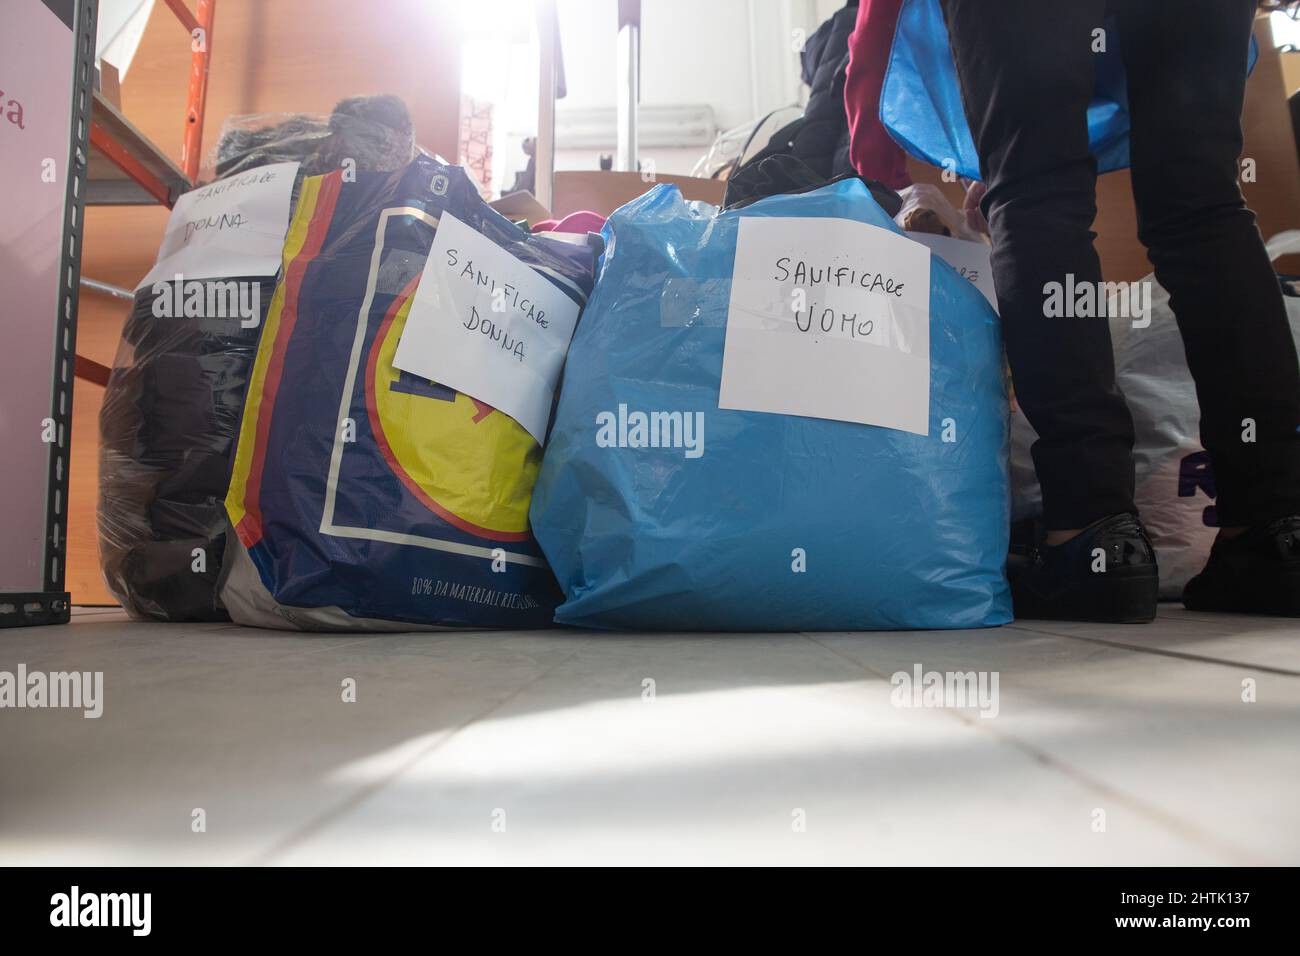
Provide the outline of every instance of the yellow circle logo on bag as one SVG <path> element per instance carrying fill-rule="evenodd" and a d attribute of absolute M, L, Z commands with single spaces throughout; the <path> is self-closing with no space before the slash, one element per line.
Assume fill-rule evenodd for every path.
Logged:
<path fill-rule="evenodd" d="M 540 467 L 541 449 L 531 435 L 511 417 L 462 393 L 396 369 L 392 362 L 413 296 L 415 281 L 394 300 L 378 331 L 366 366 L 366 398 L 372 429 L 381 453 L 406 487 L 430 510 L 459 529 L 498 541 L 528 540 L 528 513 L 531 491 Z"/>

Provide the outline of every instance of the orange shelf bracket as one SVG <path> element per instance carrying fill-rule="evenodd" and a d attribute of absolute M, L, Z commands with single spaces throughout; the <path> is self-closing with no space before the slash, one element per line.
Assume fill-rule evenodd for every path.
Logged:
<path fill-rule="evenodd" d="M 111 373 L 111 369 L 104 365 L 79 354 L 75 358 L 75 367 L 74 374 L 78 377 L 101 386 L 107 386 Z"/>
<path fill-rule="evenodd" d="M 191 13 L 182 0 L 166 0 L 167 5 L 190 34 L 192 55 L 187 96 L 187 104 L 181 156 L 181 166 L 187 178 L 193 183 L 197 178 L 201 161 L 202 131 L 205 113 L 209 69 L 213 39 L 216 0 L 198 0 L 195 12 Z"/>
<path fill-rule="evenodd" d="M 89 138 L 92 145 L 108 157 L 160 203 L 167 207 L 171 207 L 172 201 L 167 184 L 152 173 L 127 149 L 98 123 L 91 122 Z"/>

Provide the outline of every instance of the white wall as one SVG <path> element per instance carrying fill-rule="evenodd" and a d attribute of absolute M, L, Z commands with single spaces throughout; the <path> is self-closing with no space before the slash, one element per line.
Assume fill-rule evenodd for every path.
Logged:
<path fill-rule="evenodd" d="M 710 103 L 723 128 L 751 119 L 749 0 L 642 0 L 642 102 L 648 104 Z M 560 107 L 614 106 L 616 102 L 616 3 L 611 0 L 559 0 L 558 7 L 569 94 Z M 758 0 L 757 6 L 780 8 L 782 0 Z"/>
<path fill-rule="evenodd" d="M 842 0 L 642 0 L 641 105 L 709 105 L 720 130 L 741 125 L 784 105 L 802 102 L 806 92 L 800 85 L 796 30 L 808 34 L 843 4 Z M 556 0 L 569 94 L 556 109 L 615 108 L 617 100 L 617 0 Z M 532 36 L 532 49 L 515 46 L 508 62 L 498 63 L 502 74 L 509 74 L 507 101 L 498 105 L 495 122 L 500 134 L 494 147 L 498 189 L 507 186 L 526 161 L 518 144 L 536 131 L 536 38 Z M 642 160 L 652 160 L 660 173 L 688 173 L 705 150 L 704 146 L 681 149 L 662 148 L 641 150 Z M 616 133 L 611 119 L 609 148 L 566 149 L 561 135 L 557 142 L 556 166 L 560 169 L 596 169 L 600 153 L 614 153 Z"/>
<path fill-rule="evenodd" d="M 97 11 L 97 25 L 96 52 L 97 58 L 105 59 L 118 70 L 119 80 L 125 79 L 152 11 L 154 0 L 100 0 Z M 176 30 L 182 30 L 178 23 Z"/>

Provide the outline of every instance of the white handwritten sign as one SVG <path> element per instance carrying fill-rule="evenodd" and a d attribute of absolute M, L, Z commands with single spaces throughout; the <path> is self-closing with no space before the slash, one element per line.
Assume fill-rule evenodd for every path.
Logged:
<path fill-rule="evenodd" d="M 930 370 L 929 311 L 930 251 L 892 231 L 850 220 L 780 217 L 745 217 L 740 220 L 725 341 L 719 407 L 860 422 L 928 435 Z"/>
<path fill-rule="evenodd" d="M 183 194 L 174 205 L 154 267 L 138 285 L 137 289 L 162 281 L 173 281 L 178 274 L 187 279 L 274 275 L 280 267 L 283 244 L 288 227 L 292 189 L 299 162 L 286 162 L 259 167 L 215 182 Z"/>
<path fill-rule="evenodd" d="M 964 278 L 973 283 L 996 312 L 997 303 L 990 262 L 991 249 L 987 244 L 933 234 L 908 232 L 909 237 L 926 246 L 951 266 Z"/>
<path fill-rule="evenodd" d="M 490 405 L 517 420 L 540 444 L 544 443 L 554 392 L 579 312 L 579 306 L 540 273 L 445 211 L 440 218 L 433 247 L 426 263 L 394 357 L 393 366 L 464 393 Z"/>

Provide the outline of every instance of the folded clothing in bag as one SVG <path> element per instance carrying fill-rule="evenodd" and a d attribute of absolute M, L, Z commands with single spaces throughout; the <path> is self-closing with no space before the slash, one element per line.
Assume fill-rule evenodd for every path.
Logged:
<path fill-rule="evenodd" d="M 532 505 L 532 526 L 566 594 L 555 618 L 561 623 L 610 628 L 770 630 L 973 627 L 1006 623 L 1012 616 L 1003 571 L 1007 548 L 1007 411 L 997 317 L 973 285 L 936 257 L 930 261 L 930 379 L 928 435 L 842 421 L 718 408 L 725 338 L 739 223 L 745 216 L 838 218 L 900 232 L 858 179 L 850 179 L 801 194 L 771 197 L 733 211 L 685 201 L 673 186 L 661 185 L 613 213 L 604 232 L 606 247 L 598 283 L 571 345 L 556 416 Z M 697 447 L 630 447 L 597 438 L 600 425 L 635 413 L 677 415 L 704 425 L 692 435 Z"/>
<path fill-rule="evenodd" d="M 126 322 L 100 414 L 100 468 L 98 514 L 101 564 L 107 586 L 133 617 L 178 621 L 211 621 L 228 619 L 215 598 L 226 525 L 223 508 L 249 367 L 256 351 L 261 324 L 275 287 L 274 276 L 198 280 L 203 296 L 228 284 L 256 291 L 256 321 L 215 314 L 157 318 L 152 312 L 157 295 L 147 285 L 137 293 L 133 312 Z"/>
<path fill-rule="evenodd" d="M 253 369 L 226 508 L 236 534 L 229 536 L 220 597 L 235 621 L 249 625 L 322 629 L 405 629 L 415 626 L 531 627 L 550 624 L 559 589 L 527 526 L 529 501 L 541 458 L 541 447 L 517 421 L 472 396 L 398 370 L 391 364 L 441 217 L 448 214 L 524 262 L 580 306 L 591 291 L 597 246 L 531 235 L 490 209 L 463 171 L 422 155 L 398 174 L 359 174 L 349 183 L 338 173 L 306 179 L 285 245 L 282 272 Z"/>
<path fill-rule="evenodd" d="M 275 275 L 225 276 L 190 281 L 198 293 L 181 314 L 159 316 L 159 291 L 149 284 L 137 290 L 102 404 L 98 517 L 101 564 L 108 588 L 133 617 L 178 621 L 227 620 L 216 594 L 225 543 L 225 499 L 248 376 L 275 285 Z M 216 176 L 249 176 L 273 163 L 300 162 L 294 194 L 302 175 L 340 168 L 340 157 L 351 157 L 351 169 L 378 170 L 403 168 L 416 154 L 410 119 L 402 100 L 389 96 L 344 99 L 329 117 L 287 115 L 270 124 L 265 116 L 228 118 L 216 148 Z M 238 290 L 250 316 L 228 315 L 226 290 Z M 283 237 L 289 216 L 286 208 L 276 239 Z M 213 248 L 206 262 L 220 260 L 224 252 Z M 204 262 L 190 257 L 191 267 Z"/>

